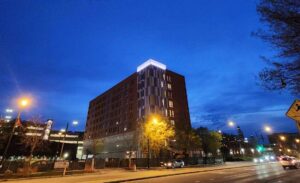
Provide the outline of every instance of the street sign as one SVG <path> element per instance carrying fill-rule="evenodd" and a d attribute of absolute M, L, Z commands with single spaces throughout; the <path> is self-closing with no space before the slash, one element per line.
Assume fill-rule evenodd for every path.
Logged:
<path fill-rule="evenodd" d="M 296 99 L 290 107 L 288 111 L 286 113 L 287 116 L 292 119 L 296 121 L 296 122 L 300 122 L 300 100 Z"/>
<path fill-rule="evenodd" d="M 56 161 L 54 165 L 54 168 L 57 169 L 64 169 L 69 167 L 69 162 L 67 161 Z"/>

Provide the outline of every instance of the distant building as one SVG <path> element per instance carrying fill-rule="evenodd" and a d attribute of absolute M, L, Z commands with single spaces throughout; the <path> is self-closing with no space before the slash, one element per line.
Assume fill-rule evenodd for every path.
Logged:
<path fill-rule="evenodd" d="M 35 123 L 37 122 L 23 120 L 20 127 L 17 127 L 17 130 L 15 131 L 15 135 L 19 135 L 18 134 L 21 129 L 23 133 L 27 136 L 39 136 L 44 140 L 48 140 L 50 132 L 52 127 L 53 121 L 50 119 L 43 123 Z M 8 122 L 5 120 L 0 121 L 0 134 L 5 133 L 10 133 L 11 130 L 14 124 L 16 119 L 15 119 Z"/>
<path fill-rule="evenodd" d="M 44 156 L 51 157 L 59 156 L 60 150 L 62 143 L 65 143 L 64 152 L 67 152 L 69 155 L 69 159 L 82 159 L 83 139 L 84 132 L 67 132 L 66 134 L 56 130 L 52 130 L 53 120 L 50 119 L 43 123 L 39 123 L 31 121 L 22 120 L 20 126 L 16 127 L 14 135 L 8 151 L 8 156 L 24 156 L 28 155 L 28 150 L 23 142 L 23 138 L 27 136 L 35 136 L 40 137 L 40 140 L 47 141 L 44 145 L 45 147 L 40 148 L 36 153 L 40 156 Z M 8 140 L 8 138 L 12 131 L 13 126 L 15 123 L 15 119 L 12 119 L 9 123 L 5 120 L 0 120 L 0 156 L 2 156 Z"/>
<path fill-rule="evenodd" d="M 268 136 L 269 141 L 272 146 L 275 153 L 279 155 L 282 154 L 297 156 L 299 155 L 298 153 L 300 149 L 300 137 L 299 133 L 287 133 L 281 132 L 283 133 L 274 133 Z"/>
<path fill-rule="evenodd" d="M 49 136 L 49 141 L 52 142 L 60 143 L 65 143 L 67 147 L 68 146 L 72 146 L 76 147 L 76 151 L 75 152 L 70 152 L 70 154 L 73 153 L 73 154 L 75 153 L 76 158 L 78 159 L 82 159 L 83 153 L 83 140 L 84 132 L 80 132 L 78 131 L 72 132 L 70 131 L 66 133 L 66 134 L 56 130 L 52 130 Z M 64 152 L 67 152 L 69 150 L 64 150 Z M 59 154 L 59 152 L 56 153 Z"/>
<path fill-rule="evenodd" d="M 165 65 L 154 60 L 150 59 L 141 65 L 137 67 L 137 71 L 122 81 L 92 100 L 89 105 L 87 120 L 85 131 L 85 146 L 91 146 L 95 140 L 100 140 L 102 144 L 102 148 L 98 148 L 96 155 L 103 157 L 126 157 L 126 152 L 130 149 L 136 149 L 138 158 L 144 156 L 139 150 L 138 144 L 135 140 L 135 133 L 139 124 L 145 121 L 145 117 L 152 114 L 158 114 L 167 118 L 171 124 L 175 127 L 175 132 L 181 130 L 187 130 L 191 128 L 186 89 L 185 78 L 181 75 L 167 69 Z M 133 147 L 128 145 L 133 143 Z"/>

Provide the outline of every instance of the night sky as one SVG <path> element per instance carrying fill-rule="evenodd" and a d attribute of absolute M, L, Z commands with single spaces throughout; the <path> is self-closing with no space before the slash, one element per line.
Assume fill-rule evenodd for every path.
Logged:
<path fill-rule="evenodd" d="M 168 69 L 179 73 L 185 76 L 186 80 L 190 112 L 193 127 L 206 126 L 211 129 L 236 132 L 226 126 L 227 120 L 234 120 L 248 136 L 260 130 L 265 123 L 271 125 L 276 132 L 286 131 L 295 133 L 296 127 L 292 120 L 284 116 L 286 111 L 295 98 L 285 92 L 273 92 L 265 91 L 258 85 L 257 74 L 265 65 L 260 56 L 273 56 L 276 52 L 272 46 L 255 37 L 251 36 L 251 32 L 264 27 L 256 12 L 256 1 L 250 0 L 231 0 L 227 1 L 213 0 L 200 1 L 154 0 L 149 1 L 133 0 L 28 0 L 24 1 L 16 0 L 0 0 L 0 114 L 4 115 L 5 109 L 9 107 L 14 107 L 14 101 L 18 96 L 25 95 L 33 97 L 34 101 L 33 105 L 22 113 L 23 118 L 40 117 L 44 120 L 50 118 L 55 120 L 55 128 L 62 128 L 68 121 L 79 120 L 80 125 L 75 130 L 84 129 L 89 101 L 137 70 L 136 67 L 148 59 L 151 58 L 166 64 Z"/>

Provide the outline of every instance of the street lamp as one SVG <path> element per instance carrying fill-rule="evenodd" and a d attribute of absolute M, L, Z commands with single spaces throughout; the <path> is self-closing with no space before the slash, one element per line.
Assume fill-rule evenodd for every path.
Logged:
<path fill-rule="evenodd" d="M 28 98 L 21 98 L 21 100 L 20 98 L 18 102 L 20 107 L 23 108 L 27 107 L 29 105 L 30 101 Z"/>
<path fill-rule="evenodd" d="M 285 141 L 286 139 L 286 137 L 282 135 L 281 134 L 280 139 L 281 141 Z"/>
<path fill-rule="evenodd" d="M 148 150 L 147 159 L 147 165 L 149 170 L 150 166 L 150 139 L 148 136 L 147 143 L 147 152 Z M 151 122 L 153 125 L 157 125 L 158 123 L 158 119 L 155 117 L 154 116 L 151 120 Z"/>
<path fill-rule="evenodd" d="M 69 156 L 69 153 L 64 153 L 63 157 L 66 158 L 70 157 Z"/>
<path fill-rule="evenodd" d="M 6 111 L 8 113 L 12 113 L 13 111 L 13 109 L 7 108 Z"/>
<path fill-rule="evenodd" d="M 9 137 L 8 142 L 2 156 L 0 168 L 2 168 L 4 161 L 6 157 L 7 152 L 9 148 L 12 138 L 15 132 L 15 128 L 20 125 L 21 125 L 20 117 L 22 110 L 23 110 L 30 105 L 31 101 L 29 98 L 23 97 L 19 99 L 18 99 L 17 103 L 19 108 L 18 114 L 13 126 L 12 130 Z M 12 109 L 8 109 L 5 111 L 9 112 L 13 112 L 13 110 Z"/>
<path fill-rule="evenodd" d="M 300 139 L 295 139 L 296 143 L 300 143 Z"/>
<path fill-rule="evenodd" d="M 63 156 L 63 152 L 65 139 L 67 135 L 69 126 L 69 122 L 67 122 L 66 127 L 65 129 L 61 129 L 60 132 L 63 133 L 64 133 L 62 144 L 60 154 L 60 158 L 64 157 Z M 73 122 L 72 120 L 72 124 L 75 126 L 78 125 L 78 121 L 74 120 Z M 78 143 L 78 138 L 77 140 L 77 145 Z M 79 136 L 78 137 L 79 139 Z"/>
<path fill-rule="evenodd" d="M 236 124 L 232 121 L 229 121 L 228 124 L 231 128 L 232 127 Z"/>
<path fill-rule="evenodd" d="M 77 139 L 76 143 L 77 147 L 76 156 L 77 158 L 77 154 L 79 146 L 78 143 L 79 143 L 79 139 L 80 133 L 77 133 Z M 75 125 L 75 127 L 80 123 L 76 120 L 73 120 L 72 123 L 74 127 Z"/>
<path fill-rule="evenodd" d="M 76 120 L 75 120 L 71 123 L 75 126 L 77 126 L 79 122 Z"/>
<path fill-rule="evenodd" d="M 264 131 L 268 133 L 272 132 L 272 128 L 269 126 L 265 126 L 264 129 Z"/>

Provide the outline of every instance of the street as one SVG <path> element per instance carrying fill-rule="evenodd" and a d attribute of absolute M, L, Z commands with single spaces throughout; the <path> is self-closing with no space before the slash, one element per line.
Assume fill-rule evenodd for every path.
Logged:
<path fill-rule="evenodd" d="M 235 163 L 228 163 L 225 165 L 209 167 L 198 167 L 170 169 L 165 169 L 139 170 L 135 172 L 122 169 L 103 169 L 96 173 L 86 174 L 70 175 L 63 177 L 59 176 L 49 177 L 42 177 L 31 179 L 18 179 L 2 180 L 11 183 L 89 183 L 99 183 L 103 182 L 108 183 L 126 182 L 147 183 L 162 183 L 166 182 L 179 183 L 191 183 L 212 182 L 210 183 L 219 182 L 239 182 L 295 182 L 299 182 L 300 174 L 299 175 L 300 169 L 291 169 L 283 170 L 279 163 L 271 163 L 255 165 L 255 164 L 248 162 L 237 162 Z"/>
<path fill-rule="evenodd" d="M 248 182 L 289 182 L 293 183 L 299 182 L 300 174 L 299 175 L 300 170 L 293 169 L 283 170 L 281 166 L 275 162 L 271 164 L 263 164 L 258 166 L 250 167 L 242 167 L 238 169 L 229 169 L 219 170 L 208 172 L 204 172 L 196 173 L 181 175 L 171 176 L 159 178 L 147 179 L 139 181 L 131 181 L 138 183 L 160 183 L 164 182 L 181 183 L 194 183 L 211 182 L 213 183 L 218 182 L 222 183 L 227 182 L 239 182 L 237 183 Z"/>

